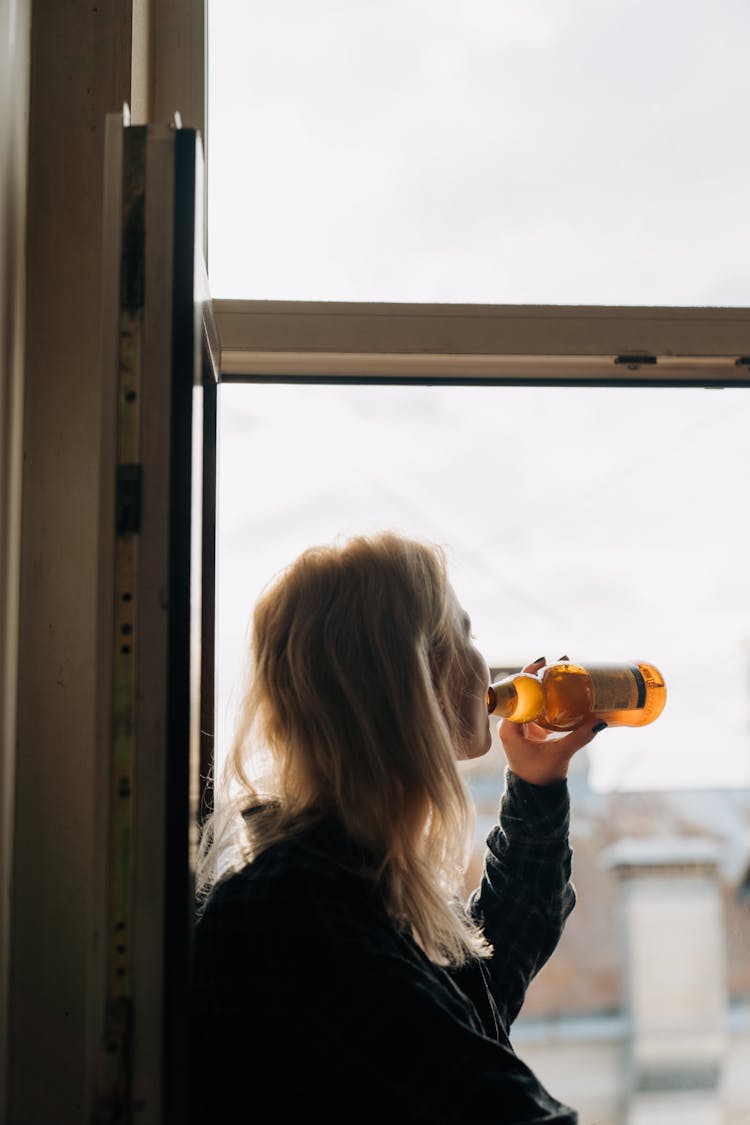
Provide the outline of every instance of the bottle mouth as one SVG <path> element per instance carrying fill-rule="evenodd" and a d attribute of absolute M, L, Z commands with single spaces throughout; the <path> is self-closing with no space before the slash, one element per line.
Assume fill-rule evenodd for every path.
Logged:
<path fill-rule="evenodd" d="M 497 698 L 493 686 L 489 686 L 486 695 L 486 699 L 488 714 L 492 714 L 497 704 Z"/>

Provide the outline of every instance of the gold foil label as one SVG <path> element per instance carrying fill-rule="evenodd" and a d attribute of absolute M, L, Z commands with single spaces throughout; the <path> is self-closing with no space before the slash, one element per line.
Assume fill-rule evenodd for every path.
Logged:
<path fill-rule="evenodd" d="M 645 682 L 639 669 L 634 666 L 627 667 L 602 665 L 587 665 L 593 688 L 593 711 L 637 710 L 645 704 Z"/>

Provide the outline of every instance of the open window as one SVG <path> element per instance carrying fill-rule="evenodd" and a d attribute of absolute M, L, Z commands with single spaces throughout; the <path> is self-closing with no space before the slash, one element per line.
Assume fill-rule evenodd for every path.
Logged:
<path fill-rule="evenodd" d="M 388 526 L 439 541 L 447 547 L 456 585 L 490 665 L 518 666 L 534 656 L 653 660 L 663 669 L 669 692 L 666 712 L 651 729 L 608 732 L 573 773 L 573 836 L 580 904 L 555 957 L 536 983 L 514 1033 L 519 1051 L 561 1097 L 580 1108 L 582 1124 L 627 1121 L 647 1125 L 672 1112 L 685 1124 L 749 1112 L 750 1096 L 741 1076 L 750 1060 L 750 982 L 745 967 L 750 928 L 743 898 L 750 799 L 748 539 L 750 299 L 743 183 L 750 158 L 737 142 L 747 111 L 738 53 L 749 17 L 736 6 L 488 4 L 382 4 L 363 13 L 357 6 L 227 4 L 209 4 L 209 266 L 222 354 L 219 418 L 217 756 L 228 742 L 252 603 L 263 584 L 304 546 L 336 535 Z M 504 765 L 498 745 L 469 775 L 478 813 L 478 845 L 495 812 Z"/>

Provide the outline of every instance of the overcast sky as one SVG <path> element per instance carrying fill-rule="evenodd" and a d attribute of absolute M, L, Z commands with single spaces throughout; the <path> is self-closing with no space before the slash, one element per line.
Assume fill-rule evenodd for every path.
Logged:
<path fill-rule="evenodd" d="M 650 660 L 662 668 L 669 690 L 666 713 L 649 729 L 610 731 L 592 756 L 594 784 L 632 787 L 750 784 L 750 558 L 747 479 L 750 475 L 750 393 L 744 390 L 547 388 L 303 387 L 225 386 L 222 390 L 220 521 L 220 718 L 229 716 L 252 606 L 265 582 L 309 544 L 387 526 L 437 542 L 447 549 L 457 593 L 472 616 L 477 642 L 491 665 L 519 665 L 540 655 L 605 661 Z"/>
<path fill-rule="evenodd" d="M 750 6 L 743 0 L 474 0 L 307 0 L 214 0 L 209 6 L 209 163 L 210 273 L 215 297 L 622 304 L 750 304 L 750 225 L 747 221 L 749 89 L 746 74 Z"/>
<path fill-rule="evenodd" d="M 750 305 L 750 224 L 746 220 L 748 86 L 743 71 L 750 7 L 741 2 L 483 2 L 261 3 L 216 0 L 210 5 L 209 268 L 214 296 L 309 299 Z M 669 687 L 667 710 L 647 731 L 612 731 L 591 759 L 595 785 L 627 787 L 750 783 L 750 621 L 748 507 L 750 391 L 442 388 L 272 388 L 222 388 L 219 709 L 225 738 L 251 606 L 264 583 L 302 548 L 335 535 L 389 526 L 438 541 L 448 549 L 457 590 L 473 618 L 478 642 L 491 664 L 570 654 L 581 659 L 649 659 L 662 667 Z"/>

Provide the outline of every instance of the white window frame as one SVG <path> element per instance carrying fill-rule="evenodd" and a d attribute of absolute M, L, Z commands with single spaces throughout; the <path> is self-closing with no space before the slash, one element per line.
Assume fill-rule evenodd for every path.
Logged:
<path fill-rule="evenodd" d="M 750 308 L 717 308 L 481 305 L 215 300 L 214 307 L 221 348 L 221 380 L 227 382 L 274 380 L 296 381 L 506 383 L 552 385 L 661 385 L 750 386 Z"/>

